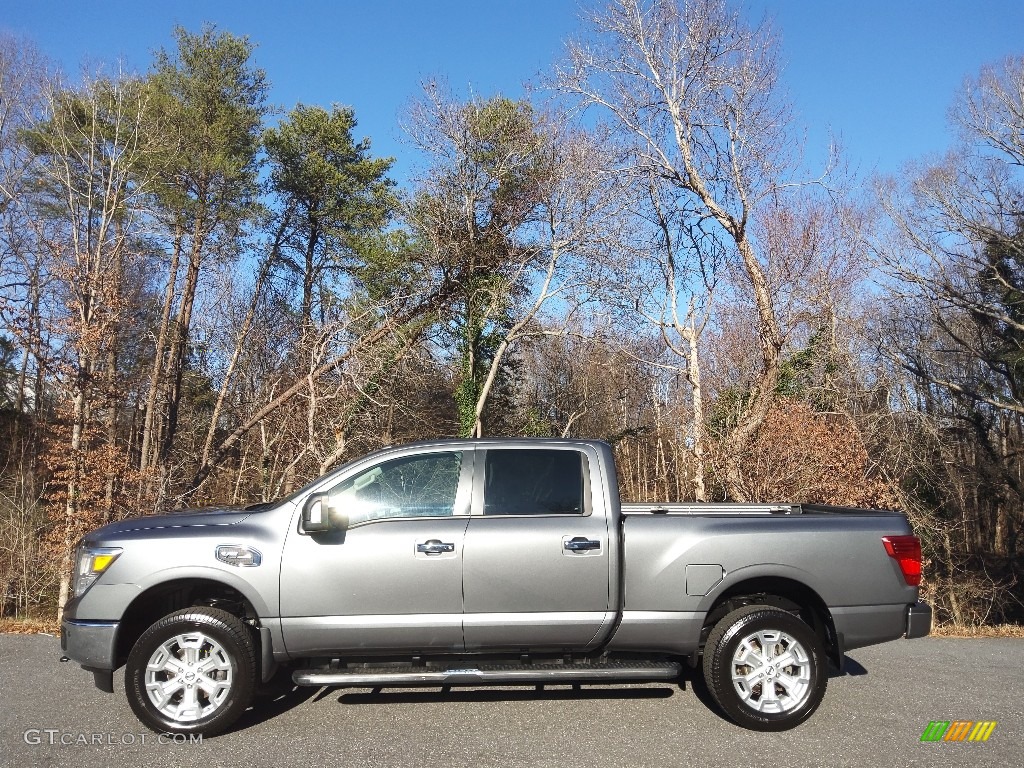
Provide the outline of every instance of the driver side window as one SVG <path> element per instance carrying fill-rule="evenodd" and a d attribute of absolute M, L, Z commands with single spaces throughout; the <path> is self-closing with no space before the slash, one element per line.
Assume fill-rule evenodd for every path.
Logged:
<path fill-rule="evenodd" d="M 453 515 L 460 475 L 462 454 L 458 452 L 442 452 L 394 459 L 367 469 L 335 486 L 329 492 L 329 507 L 348 516 L 349 526 L 376 519 L 399 517 L 433 517 Z"/>

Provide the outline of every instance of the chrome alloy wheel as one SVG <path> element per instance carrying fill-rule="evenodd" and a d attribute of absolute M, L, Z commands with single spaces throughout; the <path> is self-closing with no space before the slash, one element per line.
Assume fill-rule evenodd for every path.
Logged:
<path fill-rule="evenodd" d="M 235 666 L 230 656 L 218 642 L 203 632 L 196 631 L 176 635 L 163 643 L 150 655 L 145 672 L 145 690 L 152 704 L 164 716 L 176 722 L 189 722 L 210 716 L 222 706 L 229 696 L 234 676 Z"/>
<path fill-rule="evenodd" d="M 771 630 L 760 630 L 744 637 L 737 647 L 732 660 L 732 683 L 740 699 L 750 708 L 763 713 L 787 713 L 799 707 L 810 694 L 812 673 L 809 653 L 795 638 L 783 631 Z"/>

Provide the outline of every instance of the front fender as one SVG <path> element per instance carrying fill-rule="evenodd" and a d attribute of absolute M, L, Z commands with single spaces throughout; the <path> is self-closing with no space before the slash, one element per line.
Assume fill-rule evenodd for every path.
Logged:
<path fill-rule="evenodd" d="M 148 574 L 135 585 L 140 593 L 144 593 L 151 589 L 176 581 L 198 579 L 221 583 L 240 592 L 252 606 L 259 618 L 275 617 L 278 615 L 276 593 L 269 599 L 262 594 L 251 581 L 243 578 L 228 566 L 221 568 L 197 565 L 190 565 L 164 569 Z M 256 569 L 246 569 L 247 572 Z"/>

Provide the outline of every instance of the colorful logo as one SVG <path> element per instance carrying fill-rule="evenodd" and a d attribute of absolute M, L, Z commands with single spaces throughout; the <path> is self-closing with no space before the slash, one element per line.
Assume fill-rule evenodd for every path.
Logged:
<path fill-rule="evenodd" d="M 974 742 L 982 742 L 988 740 L 997 724 L 997 721 L 931 721 L 925 729 L 920 738 L 921 742 L 936 742 L 940 741 L 961 742 L 967 741 Z"/>

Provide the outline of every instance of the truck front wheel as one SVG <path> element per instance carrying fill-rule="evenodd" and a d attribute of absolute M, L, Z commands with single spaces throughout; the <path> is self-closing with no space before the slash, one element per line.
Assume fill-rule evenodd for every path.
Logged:
<path fill-rule="evenodd" d="M 125 684 L 128 701 L 136 716 L 148 727 L 159 732 L 213 735 L 222 731 L 235 722 L 252 701 L 258 667 L 252 633 L 240 619 L 224 610 L 196 606 L 169 614 L 152 625 L 134 645 L 126 665 Z"/>
<path fill-rule="evenodd" d="M 763 605 L 754 605 L 735 610 L 720 620 L 709 636 L 704 650 L 703 671 L 707 687 L 716 701 L 733 721 L 746 728 L 763 731 L 780 731 L 795 727 L 810 717 L 820 704 L 827 686 L 826 662 L 823 645 L 817 634 L 799 618 L 781 609 Z"/>

